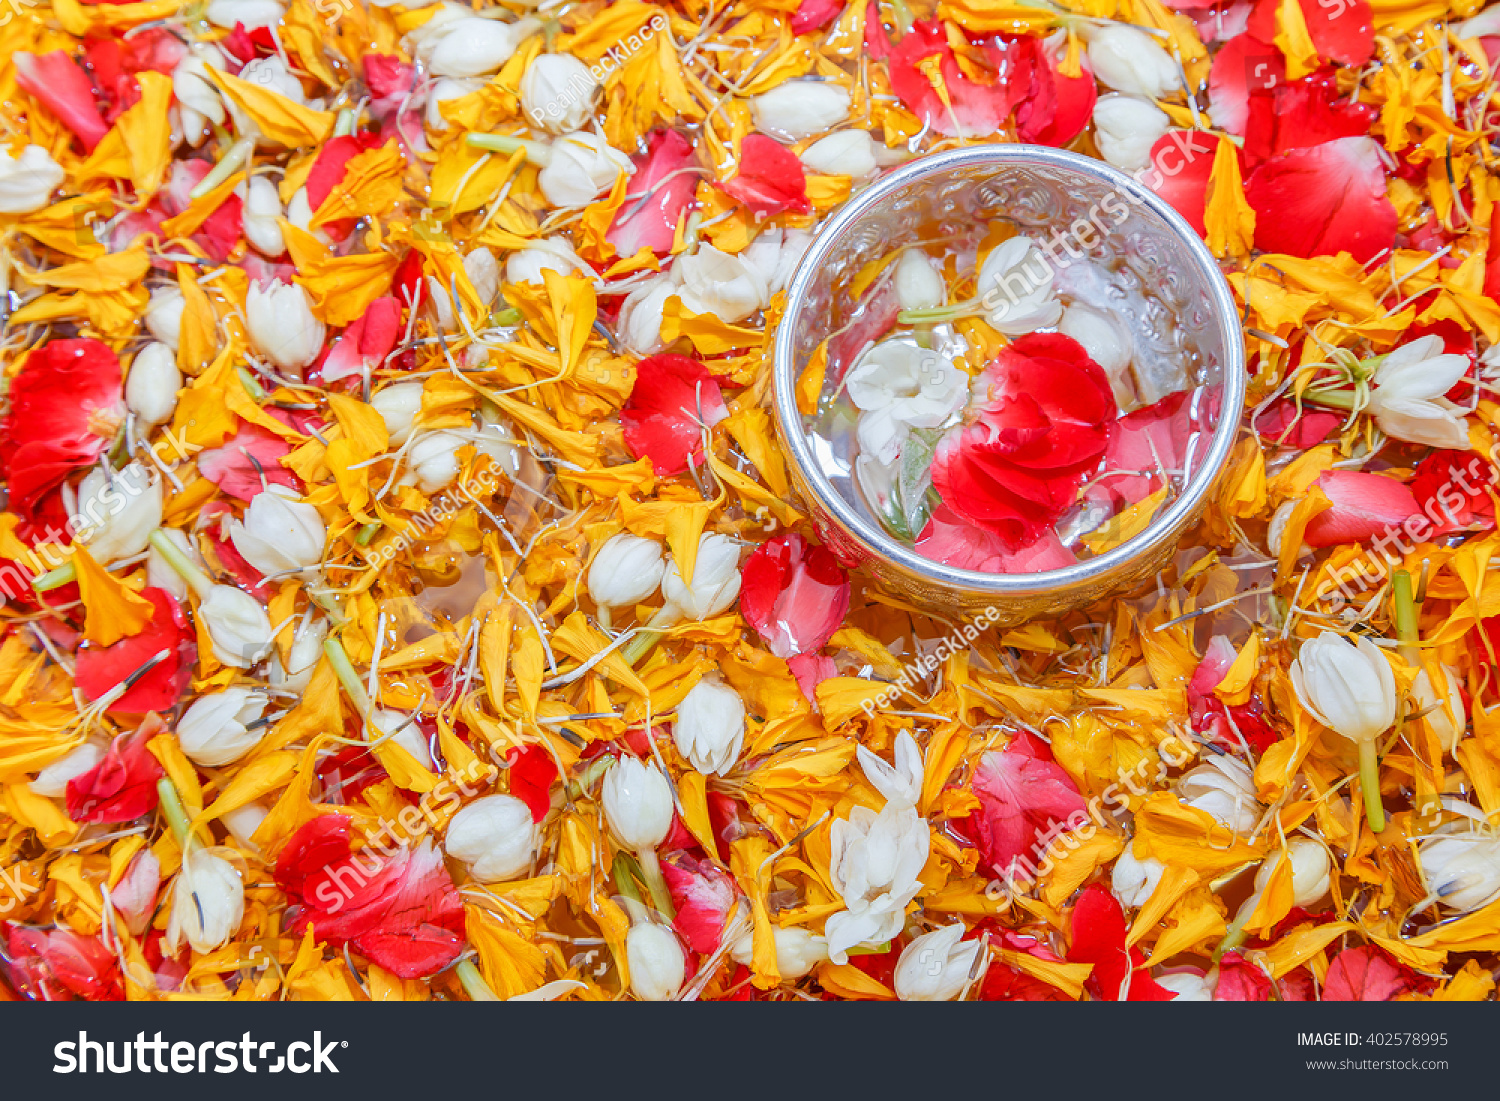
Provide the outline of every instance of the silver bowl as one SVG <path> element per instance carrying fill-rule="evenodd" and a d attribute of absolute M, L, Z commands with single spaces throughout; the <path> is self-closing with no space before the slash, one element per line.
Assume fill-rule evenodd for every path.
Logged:
<path fill-rule="evenodd" d="M 932 610 L 1009 626 L 1078 609 L 1145 582 L 1159 571 L 1207 504 L 1239 431 L 1246 381 L 1240 321 L 1232 295 L 1213 256 L 1183 218 L 1152 191 L 1098 160 L 1048 147 L 1006 144 L 969 147 L 920 158 L 891 173 L 851 199 L 825 223 L 792 276 L 774 347 L 774 394 L 778 428 L 793 480 L 826 544 L 848 564 L 863 566 L 886 591 Z M 841 493 L 814 455 L 814 437 L 795 400 L 796 383 L 819 343 L 851 322 L 859 305 L 847 290 L 855 274 L 902 243 L 942 236 L 978 240 L 990 220 L 1002 216 L 1034 236 L 1089 220 L 1095 228 L 1074 238 L 1123 259 L 1122 269 L 1153 295 L 1152 307 L 1131 320 L 1136 338 L 1169 354 L 1193 354 L 1201 371 L 1190 407 L 1193 426 L 1180 491 L 1143 531 L 1112 550 L 1058 570 L 1029 574 L 993 574 L 954 568 L 925 558 L 888 535 L 858 493 Z"/>

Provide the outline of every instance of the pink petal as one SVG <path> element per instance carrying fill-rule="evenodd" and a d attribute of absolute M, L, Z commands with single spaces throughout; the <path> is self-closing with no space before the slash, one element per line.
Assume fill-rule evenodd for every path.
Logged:
<path fill-rule="evenodd" d="M 1246 196 L 1257 215 L 1255 244 L 1258 249 L 1304 257 L 1347 252 L 1362 264 L 1394 246 L 1398 215 L 1386 195 L 1386 174 L 1378 145 L 1369 136 L 1345 138 L 1272 158 L 1254 170 L 1246 184 Z"/>
<path fill-rule="evenodd" d="M 646 154 L 633 158 L 636 171 L 631 178 L 627 195 L 605 237 L 622 257 L 634 256 L 643 246 L 662 256 L 671 250 L 677 225 L 684 211 L 693 204 L 697 185 L 696 175 L 682 170 L 691 167 L 695 158 L 693 145 L 676 130 L 656 130 L 649 136 Z"/>
<path fill-rule="evenodd" d="M 234 437 L 219 447 L 201 452 L 197 458 L 198 471 L 230 496 L 247 502 L 263 490 L 262 473 L 266 484 L 280 485 L 301 492 L 301 480 L 291 471 L 281 465 L 281 460 L 291 452 L 291 445 L 281 437 L 257 425 L 245 422 Z"/>
<path fill-rule="evenodd" d="M 787 211 L 806 213 L 812 210 L 806 192 L 805 169 L 797 155 L 769 137 L 757 133 L 746 135 L 741 144 L 738 174 L 732 179 L 720 185 L 721 189 L 747 207 L 758 220 Z"/>
<path fill-rule="evenodd" d="M 1208 184 L 1217 147 L 1215 136 L 1199 131 L 1176 130 L 1166 134 L 1153 145 L 1150 156 L 1153 169 L 1144 174 L 1144 182 L 1181 214 L 1200 236 L 1206 234 L 1204 219 Z"/>
<path fill-rule="evenodd" d="M 1315 516 L 1308 524 L 1304 533 L 1304 542 L 1315 548 L 1365 541 L 1396 529 L 1419 510 L 1415 497 L 1408 486 L 1380 474 L 1349 471 L 1328 471 L 1321 476 L 1317 483 L 1333 503 L 1333 507 Z"/>
<path fill-rule="evenodd" d="M 78 137 L 88 151 L 92 151 L 109 129 L 99 111 L 88 76 L 68 54 L 60 49 L 39 55 L 19 51 L 13 58 L 17 84 L 43 104 Z"/>

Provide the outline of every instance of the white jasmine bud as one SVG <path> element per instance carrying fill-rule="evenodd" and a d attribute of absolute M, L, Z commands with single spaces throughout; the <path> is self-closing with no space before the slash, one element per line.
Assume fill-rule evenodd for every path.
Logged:
<path fill-rule="evenodd" d="M 542 27 L 539 20 L 527 17 L 510 24 L 475 16 L 458 19 L 446 25 L 430 55 L 429 68 L 434 75 L 442 77 L 476 77 L 495 72 L 510 59 L 522 42 Z"/>
<path fill-rule="evenodd" d="M 1133 355 L 1133 340 L 1129 331 L 1115 314 L 1080 304 L 1075 304 L 1065 309 L 1058 324 L 1059 331 L 1077 341 L 1094 361 L 1110 376 L 1112 383 L 1122 379 Z"/>
<path fill-rule="evenodd" d="M 264 694 L 247 688 L 229 688 L 199 697 L 186 711 L 178 724 L 176 733 L 184 754 L 196 764 L 210 768 L 221 767 L 239 759 L 256 747 L 264 736 L 265 728 L 258 724 L 266 708 L 267 699 Z"/>
<path fill-rule="evenodd" d="M 220 662 L 240 668 L 249 668 L 265 657 L 270 650 L 273 640 L 271 625 L 264 607 L 246 592 L 228 585 L 212 585 L 199 603 L 197 613 L 202 618 L 210 637 L 213 653 Z"/>
<path fill-rule="evenodd" d="M 313 615 L 310 608 L 294 633 L 293 641 L 284 666 L 279 654 L 273 655 L 269 677 L 271 686 L 285 692 L 299 693 L 307 688 L 323 651 L 323 647 L 329 628 L 325 616 Z"/>
<path fill-rule="evenodd" d="M 538 185 L 543 194 L 554 207 L 567 208 L 584 206 L 611 188 L 622 173 L 633 171 L 630 158 L 612 147 L 599 135 L 583 131 L 557 138 L 548 149 L 546 163 L 538 174 Z"/>
<path fill-rule="evenodd" d="M 94 769 L 105 757 L 107 748 L 93 741 L 85 741 L 62 757 L 42 769 L 28 787 L 34 794 L 54 798 L 64 798 L 69 781 Z"/>
<path fill-rule="evenodd" d="M 370 716 L 370 725 L 379 733 L 375 736 L 386 739 L 405 750 L 424 769 L 434 772 L 434 764 L 428 740 L 413 717 L 391 709 L 375 709 Z"/>
<path fill-rule="evenodd" d="M 176 406 L 183 379 L 177 366 L 173 350 L 161 341 L 152 341 L 140 350 L 132 360 L 125 387 L 125 397 L 127 406 L 146 429 L 165 423 L 169 420 Z"/>
<path fill-rule="evenodd" d="M 553 270 L 564 276 L 578 272 L 593 275 L 592 270 L 562 237 L 553 237 L 535 240 L 528 248 L 512 252 L 506 261 L 506 282 L 543 284 L 544 280 L 542 273 L 546 270 Z"/>
<path fill-rule="evenodd" d="M 1418 847 L 1419 862 L 1431 897 L 1447 908 L 1462 913 L 1480 909 L 1500 896 L 1500 839 L 1478 833 L 1466 835 L 1437 835 L 1423 840 Z"/>
<path fill-rule="evenodd" d="M 34 212 L 48 205 L 52 191 L 61 185 L 66 174 L 45 149 L 36 145 L 26 145 L 18 157 L 12 157 L 7 149 L 0 148 L 0 214 L 22 214 Z"/>
<path fill-rule="evenodd" d="M 1128 844 L 1114 864 L 1111 876 L 1111 888 L 1118 901 L 1125 907 L 1138 908 L 1144 904 L 1155 890 L 1165 871 L 1165 865 L 1152 858 L 1137 858 Z"/>
<path fill-rule="evenodd" d="M 151 532 L 159 527 L 162 519 L 163 495 L 160 481 L 140 463 L 131 463 L 118 472 L 109 475 L 96 466 L 83 480 L 78 487 L 77 508 L 72 521 L 79 538 L 97 561 L 107 564 L 136 555 L 146 549 Z"/>
<path fill-rule="evenodd" d="M 478 90 L 484 86 L 484 80 L 443 78 L 436 81 L 428 92 L 424 118 L 425 125 L 430 129 L 436 131 L 447 130 L 449 123 L 441 114 L 441 103 L 461 98 Z"/>
<path fill-rule="evenodd" d="M 896 968 L 894 984 L 898 998 L 904 1001 L 948 1001 L 957 996 L 968 982 L 984 947 L 983 937 L 967 941 L 962 940 L 966 930 L 961 921 L 938 930 L 916 937 L 903 949 Z"/>
<path fill-rule="evenodd" d="M 1259 896 L 1266 888 L 1275 869 L 1285 860 L 1290 860 L 1292 871 L 1293 906 L 1308 907 L 1327 894 L 1329 887 L 1330 860 L 1323 845 L 1308 838 L 1297 837 L 1289 840 L 1285 851 L 1275 853 L 1260 865 L 1254 883 L 1255 895 Z"/>
<path fill-rule="evenodd" d="M 1111 165 L 1131 173 L 1148 168 L 1152 146 L 1170 129 L 1170 117 L 1153 103 L 1137 96 L 1110 94 L 1099 98 L 1094 107 L 1095 141 L 1102 157 Z"/>
<path fill-rule="evenodd" d="M 406 442 L 411 433 L 416 416 L 420 411 L 424 386 L 419 381 L 388 386 L 372 395 L 370 403 L 380 414 L 387 428 L 390 444 L 398 447 Z"/>
<path fill-rule="evenodd" d="M 537 837 L 535 824 L 529 807 L 521 800 L 509 795 L 497 794 L 479 799 L 462 808 L 449 823 L 445 839 L 445 848 L 449 855 L 466 863 L 473 877 L 482 882 L 494 882 L 514 878 L 528 871 L 532 861 Z"/>
<path fill-rule="evenodd" d="M 1134 27 L 1120 24 L 1111 24 L 1092 31 L 1088 44 L 1088 58 L 1095 75 L 1105 85 L 1118 92 L 1158 99 L 1181 87 L 1181 77 L 1178 64 L 1154 37 Z"/>
<path fill-rule="evenodd" d="M 828 959 L 826 939 L 797 926 L 787 927 L 774 926 L 772 930 L 775 947 L 777 971 L 785 982 L 806 976 L 818 964 Z M 734 961 L 747 966 L 753 961 L 753 934 L 748 932 L 735 941 L 730 954 Z"/>
<path fill-rule="evenodd" d="M 266 576 L 286 575 L 293 572 L 308 570 L 320 564 L 326 539 L 326 528 L 316 508 L 280 486 L 273 486 L 252 498 L 241 521 L 232 521 L 227 525 L 229 538 L 246 561 Z"/>
<path fill-rule="evenodd" d="M 697 771 L 706 775 L 725 775 L 732 769 L 740 754 L 746 730 L 746 710 L 743 700 L 732 688 L 715 679 L 705 678 L 697 683 L 678 705 L 673 730 L 674 740 L 678 749 Z"/>
<path fill-rule="evenodd" d="M 236 843 L 241 847 L 252 853 L 260 853 L 259 846 L 253 841 L 253 835 L 269 814 L 268 808 L 260 802 L 252 802 L 225 813 L 220 819 Z"/>
<path fill-rule="evenodd" d="M 166 345 L 175 353 L 178 349 L 182 317 L 185 307 L 185 300 L 180 290 L 173 284 L 154 289 L 151 293 L 145 316 L 146 327 L 155 339 Z"/>
<path fill-rule="evenodd" d="M 1337 733 L 1356 743 L 1371 742 L 1390 728 L 1394 721 L 1396 702 L 1395 680 L 1389 662 L 1375 645 L 1363 636 L 1352 644 L 1333 631 L 1325 630 L 1322 634 L 1304 643 L 1289 671 L 1296 697 L 1314 718 Z"/>
<path fill-rule="evenodd" d="M 757 129 L 782 141 L 798 142 L 824 133 L 848 119 L 852 100 L 849 91 L 837 83 L 808 79 L 789 80 L 751 100 L 752 118 Z"/>
<path fill-rule="evenodd" d="M 897 296 L 901 310 L 923 310 L 940 306 L 945 302 L 946 289 L 940 272 L 935 263 L 926 253 L 914 248 L 903 249 L 894 274 Z"/>
<path fill-rule="evenodd" d="M 674 809 L 670 785 L 661 772 L 633 757 L 622 757 L 605 773 L 602 799 L 606 818 L 611 830 L 623 846 L 634 851 L 654 850 L 666 838 L 671 826 Z"/>
<path fill-rule="evenodd" d="M 222 127 L 228 118 L 224 101 L 209 73 L 210 68 L 224 70 L 223 53 L 216 47 L 196 44 L 176 65 L 172 74 L 173 94 L 179 109 L 181 125 L 190 145 L 197 147 L 210 133 L 210 124 Z"/>
<path fill-rule="evenodd" d="M 663 926 L 648 922 L 634 925 L 627 934 L 626 947 L 631 989 L 637 998 L 644 1001 L 669 1001 L 680 991 L 686 973 L 686 960 L 681 944 L 673 933 Z"/>
<path fill-rule="evenodd" d="M 731 324 L 741 321 L 770 304 L 770 289 L 763 273 L 740 258 L 704 244 L 694 252 L 680 256 L 674 264 L 673 275 L 679 284 L 678 295 L 687 309 L 694 314 L 709 314 Z"/>
<path fill-rule="evenodd" d="M 587 575 L 587 589 L 595 604 L 604 607 L 627 607 L 646 599 L 657 591 L 666 568 L 661 546 L 657 541 L 620 532 L 606 540 L 592 560 Z"/>
<path fill-rule="evenodd" d="M 810 145 L 801 155 L 802 163 L 811 171 L 819 174 L 848 176 L 854 179 L 863 179 L 874 174 L 878 167 L 874 142 L 869 133 L 862 129 L 850 129 L 831 134 Z"/>
<path fill-rule="evenodd" d="M 232 31 L 237 24 L 243 25 L 247 31 L 273 27 L 281 20 L 285 13 L 284 5 L 277 0 L 210 0 L 203 17 L 215 26 Z"/>
<path fill-rule="evenodd" d="M 146 582 L 149 587 L 161 588 L 180 602 L 186 600 L 189 589 L 188 584 L 153 545 L 148 549 L 147 556 Z M 201 558 L 187 536 L 181 531 L 171 528 L 160 528 L 161 534 L 170 543 L 188 560 L 199 568 L 203 565 Z"/>
<path fill-rule="evenodd" d="M 1447 752 L 1452 753 L 1457 747 L 1467 728 L 1467 715 L 1459 682 L 1454 669 L 1446 664 L 1440 664 L 1441 696 L 1426 666 L 1419 671 L 1411 687 L 1411 696 L 1417 708 L 1425 712 L 1422 721 L 1438 738 Z"/>
<path fill-rule="evenodd" d="M 309 296 L 301 285 L 273 281 L 265 290 L 252 283 L 246 296 L 246 316 L 250 340 L 256 351 L 280 369 L 298 373 L 312 363 L 323 349 L 325 325 L 313 315 Z"/>
<path fill-rule="evenodd" d="M 1178 794 L 1184 804 L 1203 811 L 1238 835 L 1248 834 L 1258 824 L 1262 811 L 1256 796 L 1256 789 L 1250 769 L 1240 761 L 1220 755 L 1186 772 L 1178 782 Z"/>
<path fill-rule="evenodd" d="M 166 936 L 166 944 L 174 952 L 184 939 L 198 953 L 207 953 L 227 943 L 238 929 L 243 918 L 244 906 L 243 882 L 237 870 L 227 860 L 195 847 L 185 855 L 173 888 L 173 899 Z"/>
<path fill-rule="evenodd" d="M 684 582 L 675 559 L 669 560 L 662 581 L 662 591 L 665 598 L 685 619 L 699 621 L 713 617 L 731 606 L 738 597 L 741 583 L 739 568 L 739 546 L 733 539 L 716 533 L 705 533 L 700 538 L 691 585 Z"/>
<path fill-rule="evenodd" d="M 978 291 L 990 325 L 1007 336 L 1023 335 L 1057 324 L 1062 316 L 1062 305 L 1053 292 L 1055 269 L 1030 238 L 1018 235 L 1004 242 L 989 253 L 982 264 L 977 280 Z"/>
<path fill-rule="evenodd" d="M 587 66 L 573 56 L 566 54 L 545 53 L 537 56 L 527 68 L 520 85 L 522 108 L 533 126 L 558 134 L 579 130 L 592 117 L 594 99 L 600 87 Z"/>
<path fill-rule="evenodd" d="M 643 356 L 662 350 L 661 328 L 665 306 L 668 299 L 677 292 L 677 286 L 671 275 L 662 275 L 639 284 L 623 300 L 619 314 L 616 335 L 626 348 Z"/>
<path fill-rule="evenodd" d="M 472 442 L 459 434 L 445 430 L 422 434 L 409 447 L 406 457 L 410 477 L 424 493 L 434 493 L 452 483 L 458 476 L 460 469 L 458 450 Z"/>
<path fill-rule="evenodd" d="M 285 216 L 276 185 L 265 176 L 255 176 L 236 190 L 243 198 L 242 219 L 243 231 L 248 242 L 266 257 L 277 257 L 287 250 L 278 219 Z"/>

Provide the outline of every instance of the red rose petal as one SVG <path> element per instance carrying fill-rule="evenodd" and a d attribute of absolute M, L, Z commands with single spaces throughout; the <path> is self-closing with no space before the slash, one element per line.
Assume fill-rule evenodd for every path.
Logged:
<path fill-rule="evenodd" d="M 1033 860 L 1037 855 L 1033 850 L 1040 833 L 1048 827 L 1086 809 L 1085 802 L 1071 778 L 1056 764 L 1046 743 L 1023 731 L 1002 751 L 990 751 L 983 756 L 972 777 L 971 788 L 981 806 L 967 821 L 985 865 L 1001 876 L 1026 875 L 1022 859 Z"/>
<path fill-rule="evenodd" d="M 165 730 L 165 723 L 153 711 L 134 732 L 117 736 L 111 743 L 104 758 L 92 769 L 68 781 L 65 800 L 69 819 L 80 824 L 118 823 L 134 820 L 154 809 L 158 803 L 157 781 L 165 775 L 163 768 L 147 746 L 149 740 Z"/>
<path fill-rule="evenodd" d="M 658 130 L 649 135 L 646 154 L 632 159 L 635 167 L 628 193 L 605 237 L 623 257 L 634 256 L 643 246 L 662 256 L 671 250 L 677 226 L 683 214 L 694 202 L 697 183 L 696 174 L 685 171 L 695 160 L 693 145 L 676 130 Z"/>
<path fill-rule="evenodd" d="M 86 699 L 97 701 L 164 649 L 169 657 L 156 665 L 110 706 L 111 711 L 133 713 L 168 710 L 175 706 L 188 684 L 197 652 L 195 634 L 174 598 L 164 590 L 148 586 L 140 594 L 153 604 L 152 618 L 140 632 L 106 647 L 84 644 L 75 655 L 75 684 Z"/>
<path fill-rule="evenodd" d="M 1007 70 L 1005 51 L 993 44 L 982 47 L 987 59 L 994 66 L 996 82 L 984 85 L 970 79 L 957 64 L 942 24 L 935 20 L 917 22 L 890 54 L 890 85 L 902 103 L 937 133 L 946 136 L 983 137 L 1000 130 L 1010 115 L 1014 104 L 1010 86 L 1004 78 Z M 932 57 L 940 57 L 939 70 L 950 101 L 946 105 L 918 63 Z"/>
<path fill-rule="evenodd" d="M 1179 213 L 1200 236 L 1207 235 L 1204 221 L 1208 185 L 1217 146 L 1215 137 L 1199 131 L 1174 130 L 1164 135 L 1153 146 L 1150 153 L 1151 170 L 1144 175 L 1144 182 Z"/>
<path fill-rule="evenodd" d="M 1386 194 L 1386 176 L 1378 145 L 1369 136 L 1349 137 L 1272 158 L 1255 169 L 1246 182 L 1246 198 L 1257 213 L 1255 244 L 1258 249 L 1304 257 L 1347 252 L 1362 264 L 1394 246 L 1397 214 Z"/>
<path fill-rule="evenodd" d="M 765 135 L 754 133 L 745 136 L 741 143 L 738 173 L 734 178 L 720 185 L 722 190 L 746 206 L 758 220 L 787 211 L 806 213 L 812 209 L 806 193 L 805 169 L 795 153 Z"/>
<path fill-rule="evenodd" d="M 1069 962 L 1094 964 L 1086 985 L 1096 998 L 1106 1001 L 1118 1001 L 1127 976 L 1129 980 L 1128 1001 L 1170 1001 L 1176 995 L 1162 988 L 1145 971 L 1135 970 L 1143 960 L 1138 949 L 1127 950 L 1125 945 L 1127 928 L 1122 908 L 1104 885 L 1095 883 L 1081 894 L 1072 911 L 1071 941 L 1067 957 Z"/>
<path fill-rule="evenodd" d="M 1333 507 L 1313 517 L 1304 531 L 1304 542 L 1315 548 L 1366 541 L 1387 532 L 1393 532 L 1419 509 L 1410 487 L 1380 474 L 1350 471 L 1329 471 L 1320 476 L 1317 483 L 1333 503 Z"/>
<path fill-rule="evenodd" d="M 678 854 L 660 865 L 677 913 L 673 925 L 694 952 L 704 955 L 712 954 L 719 946 L 726 921 L 738 902 L 740 892 L 734 878 L 707 860 L 699 861 L 685 854 Z"/>
<path fill-rule="evenodd" d="M 1010 54 L 1015 74 L 1011 83 L 1016 87 L 1030 89 L 1021 96 L 1015 110 L 1018 136 L 1022 142 L 1060 147 L 1072 141 L 1090 121 L 1097 99 L 1097 84 L 1085 57 L 1079 77 L 1067 77 L 1058 72 L 1056 55 L 1041 39 L 1027 36 L 1016 39 L 1011 45 Z"/>
<path fill-rule="evenodd" d="M 683 355 L 663 354 L 647 358 L 636 365 L 637 374 L 631 394 L 621 412 L 620 423 L 626 444 L 635 458 L 650 457 L 659 477 L 679 474 L 702 461 L 702 426 L 711 427 L 729 415 L 722 395 L 720 379 L 699 362 Z"/>
<path fill-rule="evenodd" d="M 99 111 L 88 75 L 65 51 L 57 50 L 39 55 L 20 53 L 14 57 L 17 84 L 47 107 L 82 143 L 87 151 L 92 152 L 109 128 Z"/>
<path fill-rule="evenodd" d="M 849 606 L 850 588 L 848 575 L 826 548 L 808 543 L 800 534 L 791 533 L 771 539 L 756 549 L 743 565 L 740 608 L 747 622 L 760 634 L 773 654 L 784 659 L 821 649 L 841 624 Z"/>
<path fill-rule="evenodd" d="M 292 452 L 290 443 L 269 430 L 245 421 L 234 436 L 219 447 L 201 451 L 197 457 L 198 472 L 229 495 L 247 502 L 263 490 L 262 475 L 266 484 L 283 486 L 300 493 L 303 485 L 296 474 L 281 465 L 281 460 Z"/>
<path fill-rule="evenodd" d="M 92 464 L 107 447 L 124 415 L 122 373 L 119 361 L 109 347 L 96 339 L 53 339 L 29 354 L 19 373 L 12 378 L 9 390 L 10 411 L 0 428 L 0 465 L 10 492 L 9 504 L 25 518 L 31 518 L 40 500 L 74 471 Z"/>

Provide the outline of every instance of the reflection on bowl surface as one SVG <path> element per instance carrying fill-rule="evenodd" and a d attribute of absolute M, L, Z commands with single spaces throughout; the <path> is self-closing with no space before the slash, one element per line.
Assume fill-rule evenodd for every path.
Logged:
<path fill-rule="evenodd" d="M 793 276 L 775 347 L 775 394 L 779 426 L 796 483 L 829 546 L 848 562 L 866 565 L 881 585 L 925 606 L 1014 623 L 1077 608 L 1151 577 L 1201 511 L 1235 441 L 1246 385 L 1238 314 L 1216 262 L 1196 234 L 1157 196 L 1097 160 L 1049 148 L 1009 144 L 971 147 L 913 161 L 858 195 L 828 221 Z"/>

